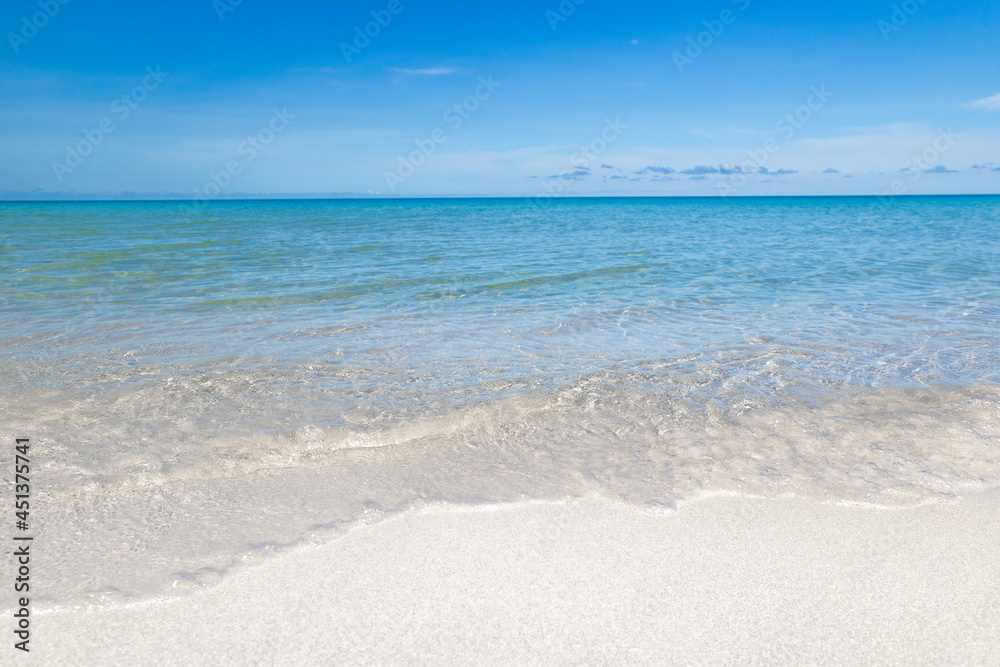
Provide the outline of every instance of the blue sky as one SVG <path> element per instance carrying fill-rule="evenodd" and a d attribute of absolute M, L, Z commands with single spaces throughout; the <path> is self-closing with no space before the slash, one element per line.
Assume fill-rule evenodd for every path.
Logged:
<path fill-rule="evenodd" d="M 818 3 L 747 0 L 678 3 L 587 0 L 450 3 L 427 0 L 378 0 L 338 3 L 298 0 L 180 0 L 170 3 L 68 0 L 8 0 L 0 13 L 0 91 L 0 197 L 173 196 L 211 199 L 248 195 L 699 195 L 1000 193 L 1000 4 L 986 0 L 925 0 Z"/>

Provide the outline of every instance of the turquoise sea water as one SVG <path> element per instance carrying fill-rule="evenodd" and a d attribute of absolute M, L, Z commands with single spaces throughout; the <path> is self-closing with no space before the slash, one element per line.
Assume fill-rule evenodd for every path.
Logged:
<path fill-rule="evenodd" d="M 862 198 L 740 199 L 566 199 L 540 207 L 527 200 L 285 201 L 219 202 L 196 211 L 184 203 L 0 203 L 2 436 L 32 437 L 37 530 L 48 551 L 39 588 L 50 602 L 103 601 L 175 591 L 214 580 L 238 566 L 302 540 L 325 540 L 356 523 L 430 504 L 562 499 L 597 494 L 657 509 L 715 490 L 891 504 L 918 502 L 1000 482 L 1000 197 L 940 197 L 879 200 Z"/>

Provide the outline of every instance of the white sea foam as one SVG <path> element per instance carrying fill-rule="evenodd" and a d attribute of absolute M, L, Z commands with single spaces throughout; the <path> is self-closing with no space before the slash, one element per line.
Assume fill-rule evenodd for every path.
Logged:
<path fill-rule="evenodd" d="M 118 396 L 94 424 L 71 411 L 78 405 L 63 406 L 60 420 L 51 405 L 40 406 L 34 443 L 40 482 L 36 516 L 50 565 L 39 575 L 44 598 L 52 602 L 106 601 L 180 590 L 213 582 L 232 567 L 304 540 L 324 540 L 351 527 L 427 503 L 489 504 L 602 495 L 640 506 L 671 508 L 680 500 L 714 492 L 803 497 L 889 506 L 914 504 L 1000 483 L 1000 390 L 993 387 L 873 390 L 805 397 L 787 391 L 780 402 L 756 396 L 728 404 L 656 385 L 664 377 L 634 372 L 595 374 L 555 390 L 535 390 L 486 401 L 432 416 L 355 415 L 353 426 L 303 426 L 289 432 L 224 433 L 198 440 L 196 430 L 161 431 L 137 443 L 128 439 L 131 410 L 110 417 Z M 101 456 L 89 458 L 56 433 L 52 420 L 65 426 L 76 421 L 100 429 L 88 437 L 105 444 Z M 174 406 L 161 402 L 149 408 L 169 413 Z M 247 378 L 236 376 L 231 381 L 243 387 Z"/>

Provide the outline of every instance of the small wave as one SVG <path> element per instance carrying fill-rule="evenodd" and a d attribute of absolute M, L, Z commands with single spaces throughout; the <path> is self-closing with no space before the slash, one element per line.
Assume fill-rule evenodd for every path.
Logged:
<path fill-rule="evenodd" d="M 828 501 L 900 506 L 953 497 L 964 490 L 1000 485 L 1000 389 L 994 387 L 873 390 L 821 395 L 778 403 L 752 395 L 726 404 L 658 385 L 661 375 L 630 372 L 593 374 L 551 391 L 538 389 L 390 426 L 301 426 L 286 433 L 217 437 L 169 457 L 139 448 L 96 469 L 64 466 L 61 488 L 49 488 L 39 495 L 39 530 L 52 563 L 42 588 L 56 601 L 79 600 L 106 590 L 112 581 L 122 596 L 150 595 L 177 581 L 173 573 L 188 571 L 197 586 L 260 545 L 287 545 L 428 503 L 487 504 L 577 498 L 595 494 L 643 507 L 674 507 L 678 502 L 715 492 L 776 496 L 791 495 Z M 81 459 L 43 438 L 37 445 L 47 458 Z M 55 479 L 58 466 L 50 464 L 40 479 Z"/>

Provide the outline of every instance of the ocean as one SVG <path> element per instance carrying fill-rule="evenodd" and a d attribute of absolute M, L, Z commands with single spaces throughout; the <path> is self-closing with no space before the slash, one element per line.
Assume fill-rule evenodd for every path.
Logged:
<path fill-rule="evenodd" d="M 126 602 L 193 590 L 301 544 L 334 539 L 353 527 L 404 512 L 460 504 L 492 505 L 601 496 L 658 512 L 719 492 L 898 507 L 1000 485 L 1000 197 L 557 199 L 543 205 L 525 199 L 234 201 L 195 207 L 183 202 L 0 203 L 0 378 L 0 433 L 10 453 L 15 437 L 30 437 L 36 606 Z"/>

